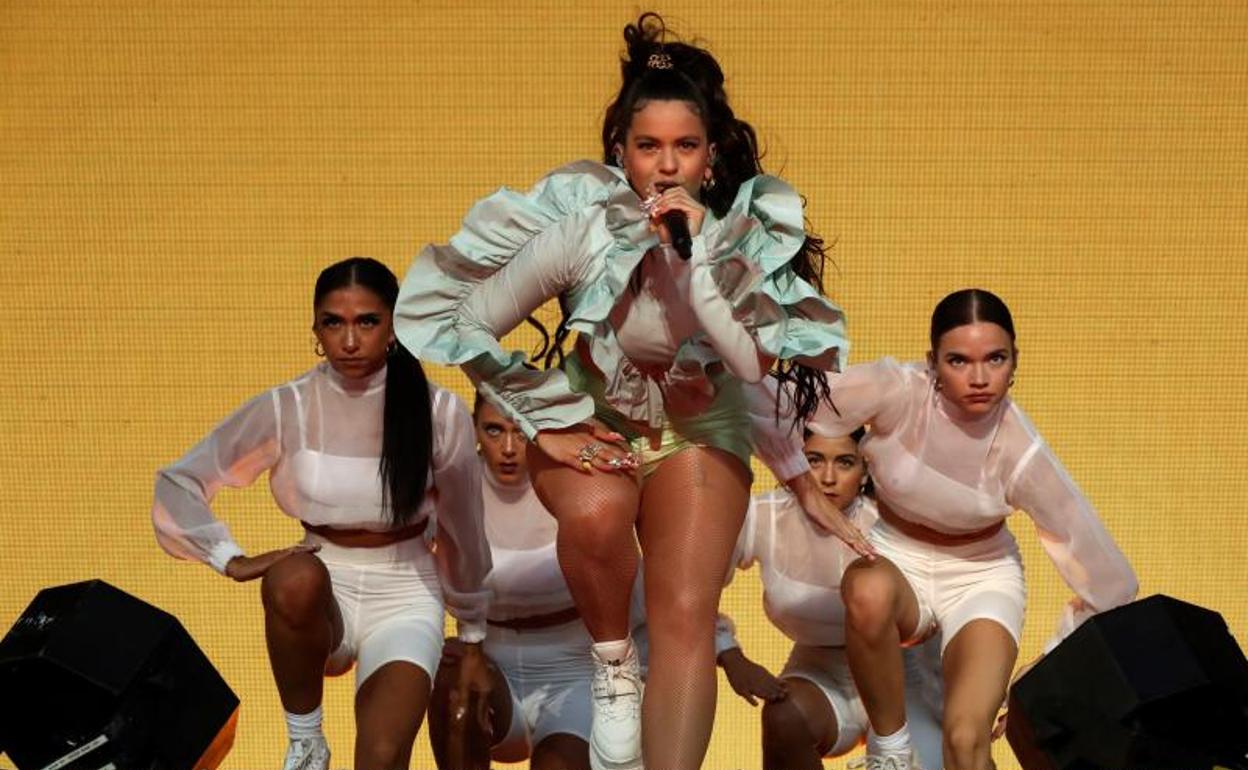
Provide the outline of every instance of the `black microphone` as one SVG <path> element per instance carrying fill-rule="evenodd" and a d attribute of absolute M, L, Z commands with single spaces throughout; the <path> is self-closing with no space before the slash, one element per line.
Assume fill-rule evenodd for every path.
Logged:
<path fill-rule="evenodd" d="M 682 259 L 687 260 L 691 258 L 692 241 L 685 212 L 678 210 L 669 210 L 660 216 L 661 221 L 667 228 L 671 238 L 671 244 Z"/>

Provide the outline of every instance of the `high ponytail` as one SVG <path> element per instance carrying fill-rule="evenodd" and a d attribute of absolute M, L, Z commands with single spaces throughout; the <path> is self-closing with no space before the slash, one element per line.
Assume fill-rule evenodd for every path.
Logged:
<path fill-rule="evenodd" d="M 397 341 L 389 348 L 384 400 L 382 450 L 379 471 L 382 484 L 383 504 L 389 511 L 392 523 L 396 528 L 410 523 L 417 515 L 423 501 L 431 461 L 433 428 L 429 385 L 421 363 Z M 376 294 L 393 313 L 399 292 L 398 279 L 385 265 L 371 258 L 353 257 L 329 266 L 318 277 L 314 292 L 314 309 L 331 291 L 359 285 Z"/>

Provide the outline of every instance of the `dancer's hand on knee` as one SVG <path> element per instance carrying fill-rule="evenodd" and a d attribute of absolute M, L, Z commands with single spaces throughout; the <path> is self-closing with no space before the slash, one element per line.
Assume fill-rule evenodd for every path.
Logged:
<path fill-rule="evenodd" d="M 874 548 L 854 523 L 847 518 L 841 510 L 824 495 L 812 473 L 808 472 L 786 482 L 789 488 L 794 494 L 806 515 L 819 531 L 839 538 L 858 554 L 872 561 L 877 555 Z"/>
<path fill-rule="evenodd" d="M 238 582 L 246 582 L 263 576 L 273 565 L 290 556 L 299 553 L 314 553 L 320 550 L 320 546 L 315 544 L 300 543 L 292 546 L 263 553 L 253 557 L 242 555 L 233 557 L 226 565 L 224 574 Z"/>
<path fill-rule="evenodd" d="M 734 691 L 753 706 L 757 705 L 756 697 L 768 702 L 777 702 L 785 699 L 788 694 L 787 688 L 782 680 L 778 679 L 762 666 L 747 658 L 740 649 L 733 647 L 719 654 L 717 662 L 723 668 L 725 675 Z"/>
<path fill-rule="evenodd" d="M 445 639 L 439 664 L 440 669 L 446 667 L 457 667 L 464 656 L 466 647 L 465 643 L 456 637 Z"/>
<path fill-rule="evenodd" d="M 536 445 L 551 459 L 586 473 L 594 471 L 632 473 L 636 469 L 638 462 L 636 456 L 621 445 L 625 438 L 594 420 L 567 428 L 540 431 L 535 440 Z"/>
<path fill-rule="evenodd" d="M 492 745 L 494 737 L 490 706 L 490 696 L 493 686 L 490 670 L 491 663 L 484 653 L 480 643 L 465 643 L 459 642 L 458 675 L 451 696 L 453 720 L 470 726 L 470 730 L 475 734 L 488 737 L 487 745 Z"/>

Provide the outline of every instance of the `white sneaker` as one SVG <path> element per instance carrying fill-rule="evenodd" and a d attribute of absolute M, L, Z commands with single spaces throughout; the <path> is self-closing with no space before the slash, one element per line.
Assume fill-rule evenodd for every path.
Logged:
<path fill-rule="evenodd" d="M 328 770 L 330 758 L 330 753 L 326 740 L 322 734 L 315 737 L 291 740 L 282 770 Z"/>
<path fill-rule="evenodd" d="M 638 770 L 642 769 L 641 748 L 641 703 L 643 688 L 635 646 L 630 646 L 628 654 L 621 662 L 603 662 L 593 653 L 594 671 L 591 687 L 592 700 L 590 742 L 590 765 L 593 770 Z"/>
<path fill-rule="evenodd" d="M 850 761 L 847 765 L 848 770 L 858 770 L 862 768 L 866 770 L 923 770 L 912 748 L 900 753 L 868 754 L 864 757 Z"/>

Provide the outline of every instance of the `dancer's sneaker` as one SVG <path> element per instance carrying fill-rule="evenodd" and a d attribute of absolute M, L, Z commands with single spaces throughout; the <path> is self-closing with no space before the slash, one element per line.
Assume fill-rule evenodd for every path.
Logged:
<path fill-rule="evenodd" d="M 329 770 L 330 753 L 326 740 L 322 734 L 314 737 L 291 740 L 282 770 Z"/>
<path fill-rule="evenodd" d="M 887 752 L 879 754 L 868 754 L 864 757 L 852 761 L 847 764 L 848 770 L 858 770 L 862 769 L 869 770 L 923 770 L 913 749 L 907 749 L 901 752 Z"/>
<path fill-rule="evenodd" d="M 638 770 L 642 769 L 641 746 L 641 703 L 643 688 L 635 646 L 630 645 L 629 652 L 622 661 L 602 661 L 593 652 L 594 671 L 591 687 L 592 696 L 590 742 L 590 765 L 593 770 Z"/>

